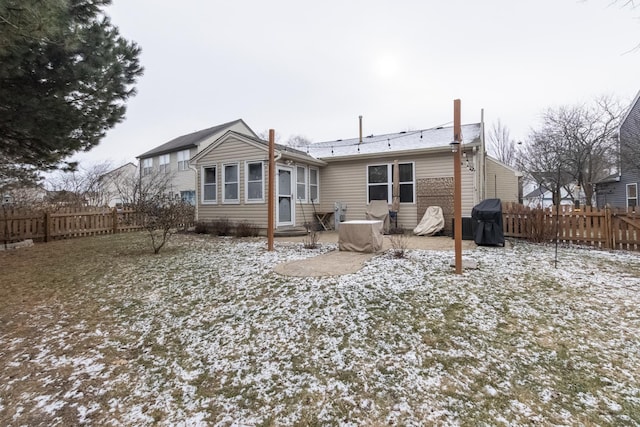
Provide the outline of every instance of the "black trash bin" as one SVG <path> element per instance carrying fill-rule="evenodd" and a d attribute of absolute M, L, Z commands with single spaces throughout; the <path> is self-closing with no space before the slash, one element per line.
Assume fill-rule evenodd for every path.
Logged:
<path fill-rule="evenodd" d="M 503 227 L 501 201 L 500 199 L 486 199 L 472 208 L 472 218 L 476 224 L 474 235 L 474 240 L 477 245 L 499 245 L 504 246 L 505 242 Z"/>

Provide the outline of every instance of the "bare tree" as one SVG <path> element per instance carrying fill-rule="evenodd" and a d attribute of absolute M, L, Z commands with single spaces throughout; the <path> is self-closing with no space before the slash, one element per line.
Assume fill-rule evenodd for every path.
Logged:
<path fill-rule="evenodd" d="M 638 5 L 638 4 L 637 0 L 614 0 L 612 4 L 619 4 L 622 8 L 627 7 L 629 6 L 631 9 L 635 9 Z"/>
<path fill-rule="evenodd" d="M 300 135 L 293 135 L 289 137 L 290 138 L 286 141 L 285 145 L 298 149 L 302 149 L 306 148 L 310 143 L 311 145 L 311 140 L 304 136 Z"/>
<path fill-rule="evenodd" d="M 501 123 L 500 118 L 497 121 L 493 123 L 491 129 L 489 130 L 488 143 L 488 149 L 491 153 L 494 156 L 503 163 L 516 168 L 517 158 L 516 142 L 510 137 L 509 129 Z"/>
<path fill-rule="evenodd" d="M 104 206 L 106 203 L 106 198 L 100 183 L 101 177 L 113 167 L 110 162 L 104 162 L 85 166 L 79 165 L 77 170 L 67 172 L 59 171 L 47 180 L 47 187 L 58 196 L 58 201 L 68 205 L 81 206 L 87 205 L 92 206 Z"/>
<path fill-rule="evenodd" d="M 188 203 L 165 194 L 156 194 L 152 196 L 138 201 L 136 205 L 137 212 L 141 215 L 143 226 L 150 238 L 154 254 L 158 254 L 169 240 L 171 236 L 180 230 L 183 230 L 193 223 L 195 210 L 193 206 Z"/>
<path fill-rule="evenodd" d="M 555 206 L 561 202 L 561 190 L 568 191 L 572 178 L 571 174 L 567 171 L 565 162 L 562 160 L 567 154 L 564 148 L 562 140 L 557 135 L 534 131 L 530 135 L 520 158 L 520 166 L 528 180 L 535 183 L 538 188 L 543 188 L 549 190 L 552 194 L 552 199 Z"/>
<path fill-rule="evenodd" d="M 616 162 L 617 145 L 615 137 L 622 110 L 619 103 L 609 97 L 599 97 L 590 104 L 582 104 L 574 106 L 565 106 L 554 109 L 550 108 L 544 113 L 542 126 L 531 134 L 524 150 L 522 169 L 535 182 L 542 184 L 545 180 L 549 190 L 565 187 L 570 195 L 573 187 L 570 183 L 579 186 L 584 192 L 587 206 L 592 204 L 594 185 L 597 181 L 609 175 Z"/>
<path fill-rule="evenodd" d="M 160 199 L 165 196 L 169 196 L 172 192 L 172 183 L 175 176 L 175 172 L 167 172 L 155 170 L 150 174 L 142 177 L 138 176 L 134 178 L 136 181 L 133 187 L 133 191 L 130 199 L 132 204 L 136 204 L 142 201 L 154 199 Z M 174 199 L 177 195 L 173 195 Z"/>
<path fill-rule="evenodd" d="M 624 122 L 620 125 L 619 144 L 620 144 L 619 151 L 619 172 L 623 171 L 633 173 L 640 174 L 640 102 L 637 102 L 629 108 L 631 108 Z"/>
<path fill-rule="evenodd" d="M 269 131 L 268 129 L 257 133 L 257 136 L 261 139 L 265 141 L 269 141 Z M 274 131 L 274 142 L 279 144 L 282 138 L 280 134 L 276 131 L 275 133 Z"/>

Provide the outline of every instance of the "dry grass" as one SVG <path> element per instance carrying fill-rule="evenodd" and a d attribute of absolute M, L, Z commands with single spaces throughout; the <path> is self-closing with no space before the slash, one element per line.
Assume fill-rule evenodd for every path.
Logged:
<path fill-rule="evenodd" d="M 640 424 L 639 350 L 636 333 L 640 326 L 639 262 L 633 256 L 561 249 L 564 270 L 549 269 L 552 251 L 540 246 L 519 244 L 512 250 L 482 248 L 470 254 L 479 262 L 481 269 L 458 277 L 449 269 L 450 253 L 409 251 L 399 260 L 391 251 L 372 260 L 360 273 L 343 277 L 287 279 L 270 271 L 275 262 L 310 256 L 303 246 L 279 246 L 276 253 L 263 252 L 263 242 L 178 234 L 162 254 L 152 255 L 143 232 L 48 243 L 17 251 L 0 253 L 0 425 L 118 425 L 229 424 L 233 421 L 250 425 L 324 425 L 350 422 L 365 425 L 466 424 Z"/>

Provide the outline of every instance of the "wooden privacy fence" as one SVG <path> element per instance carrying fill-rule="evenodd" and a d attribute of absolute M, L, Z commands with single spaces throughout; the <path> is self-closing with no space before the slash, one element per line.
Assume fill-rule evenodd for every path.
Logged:
<path fill-rule="evenodd" d="M 604 249 L 619 249 L 635 251 L 640 251 L 640 211 L 620 209 L 583 207 L 579 209 L 573 209 L 573 206 L 562 206 L 558 213 L 555 208 L 535 209 L 516 204 L 504 204 L 503 209 L 503 229 L 506 237 L 512 237 L 521 238 L 538 242 L 546 242 L 555 241 L 557 234 L 559 242 L 592 246 Z"/>
<path fill-rule="evenodd" d="M 138 214 L 135 210 L 129 209 L 91 208 L 67 208 L 54 211 L 37 211 L 4 209 L 0 210 L 0 242 L 5 243 L 10 243 L 27 239 L 32 239 L 36 241 L 48 241 L 58 239 L 63 239 L 101 234 L 108 234 L 138 230 L 142 228 L 141 222 Z"/>

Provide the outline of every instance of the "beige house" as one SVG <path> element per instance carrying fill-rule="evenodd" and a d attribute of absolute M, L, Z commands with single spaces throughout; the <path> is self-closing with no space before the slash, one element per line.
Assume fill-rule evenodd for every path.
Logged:
<path fill-rule="evenodd" d="M 452 148 L 453 130 L 450 126 L 310 144 L 301 151 L 280 145 L 276 149 L 276 228 L 299 226 L 315 219 L 316 215 L 327 215 L 334 212 L 337 205 L 346 207 L 344 220 L 364 219 L 367 208 L 372 200 L 386 200 L 391 208 L 393 200 L 393 170 L 397 161 L 399 172 L 399 206 L 396 226 L 411 230 L 417 225 L 428 206 L 442 206 L 445 216 L 446 230 L 450 230 L 453 213 L 453 159 Z M 248 221 L 262 228 L 267 226 L 267 193 L 268 143 L 255 137 L 229 131 L 194 156 L 191 162 L 197 170 L 197 217 L 199 221 L 211 221 L 224 218 L 233 221 Z M 462 189 L 463 216 L 470 216 L 473 206 L 485 198 L 499 198 L 505 201 L 518 201 L 518 172 L 487 156 L 484 147 L 484 131 L 482 123 L 462 125 L 463 142 Z M 488 189 L 488 176 L 494 184 Z"/>
<path fill-rule="evenodd" d="M 163 173 L 170 174 L 170 181 L 169 190 L 172 195 L 195 204 L 196 186 L 196 170 L 190 166 L 190 160 L 197 154 L 219 139 L 225 132 L 232 131 L 250 136 L 257 137 L 241 118 L 234 121 L 226 123 L 175 138 L 138 156 L 141 177 L 150 176 L 156 173 Z"/>
<path fill-rule="evenodd" d="M 121 206 L 128 203 L 132 203 L 135 182 L 138 172 L 138 168 L 133 163 L 129 162 L 100 176 L 98 183 L 97 192 L 95 199 L 98 201 L 98 205 L 112 207 Z"/>

